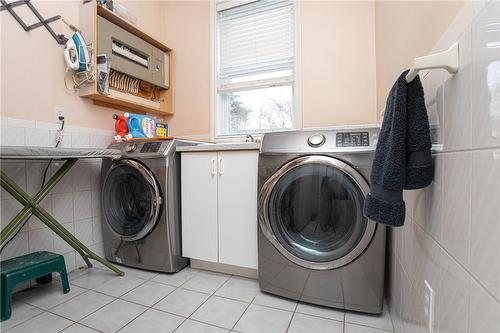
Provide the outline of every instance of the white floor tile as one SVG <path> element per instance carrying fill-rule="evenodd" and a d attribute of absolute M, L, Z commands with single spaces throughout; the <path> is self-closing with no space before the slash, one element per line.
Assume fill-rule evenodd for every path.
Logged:
<path fill-rule="evenodd" d="M 345 321 L 351 323 L 382 329 L 392 331 L 393 327 L 389 312 L 386 305 L 382 314 L 380 315 L 373 315 L 354 312 L 347 311 L 345 315 Z"/>
<path fill-rule="evenodd" d="M 110 270 L 103 270 L 96 268 L 88 269 L 88 272 L 77 278 L 72 281 L 72 285 L 76 285 L 83 288 L 92 289 L 99 286 L 104 283 L 116 277 L 118 275 Z"/>
<path fill-rule="evenodd" d="M 251 304 L 249 308 L 245 312 L 234 328 L 235 331 L 246 333 L 253 333 L 270 332 L 277 333 L 286 332 L 293 313 L 287 311 Z"/>
<path fill-rule="evenodd" d="M 297 307 L 296 312 L 309 315 L 321 317 L 323 318 L 336 320 L 340 321 L 344 321 L 344 311 L 330 308 L 326 307 L 313 305 L 304 303 L 299 303 Z"/>
<path fill-rule="evenodd" d="M 350 323 L 345 323 L 345 333 L 384 333 L 391 332 L 393 331 L 388 331 L 375 328 L 366 326 L 358 325 Z"/>
<path fill-rule="evenodd" d="M 154 304 L 154 308 L 165 311 L 185 317 L 189 317 L 200 305 L 208 299 L 210 295 L 189 290 L 180 289 L 176 289 L 155 305 Z"/>
<path fill-rule="evenodd" d="M 32 318 L 25 322 L 15 327 L 11 330 L 9 330 L 9 333 L 29 333 L 33 332 L 40 333 L 51 333 L 58 332 L 63 329 L 73 324 L 73 322 L 69 320 L 51 313 L 46 312 L 42 314 Z"/>
<path fill-rule="evenodd" d="M 153 309 L 149 309 L 130 323 L 120 330 L 120 333 L 135 333 L 139 332 L 144 333 L 158 333 L 156 332 L 168 333 L 172 332 L 183 322 L 185 318 L 178 316 Z"/>
<path fill-rule="evenodd" d="M 116 300 L 100 309 L 82 320 L 81 323 L 85 325 L 106 333 L 115 332 L 130 322 L 146 310 L 147 308 L 136 304 L 117 299 Z"/>
<path fill-rule="evenodd" d="M 158 282 L 166 284 L 177 287 L 181 286 L 183 284 L 195 276 L 195 275 L 199 272 L 188 267 L 186 267 L 181 271 L 173 274 L 161 273 L 152 279 L 152 281 Z"/>
<path fill-rule="evenodd" d="M 259 291 L 258 281 L 254 279 L 250 279 L 241 277 L 232 276 L 215 294 L 216 295 L 225 297 L 246 302 L 251 302 Z"/>
<path fill-rule="evenodd" d="M 153 305 L 159 301 L 170 293 L 175 290 L 175 287 L 151 281 L 148 281 L 143 284 L 132 290 L 121 297 L 122 299 L 140 304 L 148 307 Z"/>
<path fill-rule="evenodd" d="M 105 295 L 92 291 L 87 292 L 75 297 L 70 300 L 55 307 L 51 309 L 51 311 L 64 317 L 76 321 L 78 321 L 88 315 L 95 311 L 101 307 L 113 301 L 112 297 Z"/>
<path fill-rule="evenodd" d="M 62 286 L 59 282 L 54 280 L 53 282 L 47 285 L 38 285 L 23 296 L 23 292 L 19 293 L 22 298 L 23 302 L 30 304 L 43 309 L 47 310 L 71 299 L 87 291 L 86 289 L 81 288 L 77 286 L 70 286 L 71 289 L 69 293 L 65 294 L 63 293 Z"/>
<path fill-rule="evenodd" d="M 35 316 L 41 314 L 42 310 L 27 304 L 17 301 L 13 300 L 11 311 L 11 317 L 7 320 L 0 323 L 0 331 L 4 332 L 9 329 L 17 325 L 26 321 Z"/>
<path fill-rule="evenodd" d="M 149 280 L 157 276 L 160 273 L 156 272 L 150 271 L 128 267 L 120 265 L 116 265 L 119 269 L 125 272 L 125 276 L 130 276 L 147 280 Z M 110 270 L 107 268 L 101 267 L 103 269 Z"/>
<path fill-rule="evenodd" d="M 205 271 L 202 271 L 194 276 L 194 277 L 182 285 L 183 288 L 210 294 L 214 293 L 221 285 L 228 280 L 230 276 L 225 274 L 218 273 Z"/>
<path fill-rule="evenodd" d="M 247 308 L 248 304 L 243 302 L 214 296 L 212 296 L 190 317 L 201 322 L 202 322 L 225 328 L 231 329 Z"/>
<path fill-rule="evenodd" d="M 307 333 L 311 332 L 318 333 L 343 333 L 343 322 L 311 316 L 299 313 L 295 313 L 293 317 L 289 328 L 288 333 Z"/>
<path fill-rule="evenodd" d="M 225 329 L 224 329 L 210 325 L 198 322 L 193 320 L 188 319 L 174 332 L 177 333 L 226 333 L 230 331 Z"/>
<path fill-rule="evenodd" d="M 111 279 L 96 287 L 94 290 L 111 296 L 118 297 L 122 295 L 141 285 L 145 280 L 134 277 L 128 276 L 117 276 Z"/>
<path fill-rule="evenodd" d="M 295 311 L 298 302 L 288 299 L 273 295 L 261 292 L 260 291 L 253 301 L 254 304 L 266 306 L 275 308 L 288 311 Z"/>
<path fill-rule="evenodd" d="M 77 323 L 76 323 L 61 331 L 61 333 L 99 333 L 99 332 L 93 329 Z"/>

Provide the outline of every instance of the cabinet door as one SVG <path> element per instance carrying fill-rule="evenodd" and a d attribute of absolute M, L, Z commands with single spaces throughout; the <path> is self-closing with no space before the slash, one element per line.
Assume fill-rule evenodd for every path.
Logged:
<path fill-rule="evenodd" d="M 218 210 L 219 232 L 219 262 L 221 263 L 257 269 L 258 258 L 257 253 L 257 189 L 258 151 L 240 151 L 228 152 L 218 152 Z"/>
<path fill-rule="evenodd" d="M 217 152 L 187 152 L 181 154 L 181 188 L 182 210 L 182 251 L 184 257 L 197 259 L 214 262 L 218 262 L 218 252 L 217 241 L 218 243 L 217 226 Z"/>

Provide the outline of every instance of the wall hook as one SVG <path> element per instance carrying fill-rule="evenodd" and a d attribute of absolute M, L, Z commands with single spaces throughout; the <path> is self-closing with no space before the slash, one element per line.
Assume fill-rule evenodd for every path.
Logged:
<path fill-rule="evenodd" d="M 448 50 L 441 52 L 421 57 L 415 58 L 414 61 L 414 66 L 410 70 L 406 76 L 406 80 L 408 83 L 414 80 L 418 74 L 420 70 L 441 68 L 445 69 L 450 73 L 456 73 L 459 68 L 459 43 L 454 43 Z"/>

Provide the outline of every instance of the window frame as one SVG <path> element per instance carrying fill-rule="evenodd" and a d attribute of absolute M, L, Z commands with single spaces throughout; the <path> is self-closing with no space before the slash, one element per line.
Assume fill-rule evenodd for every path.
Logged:
<path fill-rule="evenodd" d="M 220 134 L 220 129 L 228 124 L 224 110 L 222 93 L 218 92 L 219 82 L 219 76 L 218 72 L 220 43 L 219 38 L 218 15 L 219 11 L 254 2 L 259 0 L 218 0 L 210 2 L 210 13 L 211 17 L 210 21 L 211 49 L 211 86 L 210 91 L 211 95 L 210 118 L 210 139 L 214 141 L 220 141 L 240 139 L 246 139 L 247 133 L 235 134 L 228 133 L 224 134 Z M 294 6 L 294 59 L 292 89 L 292 95 L 293 121 L 292 128 L 282 130 L 297 130 L 302 128 L 302 117 L 300 95 L 300 41 L 300 23 L 299 2 L 295 0 L 291 0 Z M 268 131 L 264 130 L 258 133 L 250 133 L 254 138 L 259 138 Z M 256 88 L 248 84 L 249 89 L 243 89 L 237 91 L 248 91 Z M 273 85 L 264 86 L 260 88 L 272 87 Z"/>

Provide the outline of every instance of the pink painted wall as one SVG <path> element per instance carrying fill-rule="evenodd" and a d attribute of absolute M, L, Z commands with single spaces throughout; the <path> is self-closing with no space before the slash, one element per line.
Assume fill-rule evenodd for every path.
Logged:
<path fill-rule="evenodd" d="M 411 64 L 413 57 L 427 54 L 462 6 L 464 2 L 416 1 L 395 2 L 377 1 L 304 1 L 299 3 L 301 44 L 300 93 L 303 127 L 310 127 L 370 123 L 377 122 L 378 112 L 384 105 L 387 92 L 396 76 Z M 111 117 L 113 110 L 96 106 L 64 87 L 63 77 L 65 68 L 61 46 L 57 45 L 50 35 L 42 28 L 26 33 L 5 11 L 0 16 L 1 58 L 1 116 L 46 121 L 55 121 L 55 106 L 65 106 L 68 125 L 112 129 L 113 123 Z M 138 17 L 138 26 L 173 48 L 175 53 L 174 104 L 175 115 L 169 119 L 173 134 L 208 137 L 210 132 L 210 3 L 206 1 L 136 1 L 125 1 L 125 5 Z M 78 0 L 64 1 L 38 1 L 33 2 L 45 17 L 60 14 L 69 21 L 78 24 Z M 69 29 L 60 21 L 51 24 L 58 33 L 70 34 Z"/>
<path fill-rule="evenodd" d="M 70 125 L 106 129 L 113 129 L 114 123 L 112 116 L 114 110 L 93 105 L 92 101 L 79 97 L 75 91 L 66 89 L 63 80 L 66 67 L 63 57 L 63 46 L 58 45 L 52 37 L 44 28 L 39 28 L 26 33 L 8 12 L 2 11 L 0 15 L 1 61 L 1 106 L 0 113 L 2 117 L 8 117 L 51 122 L 55 121 L 55 106 L 65 106 L 66 125 Z M 160 1 L 125 1 L 124 5 L 138 17 L 138 26 L 157 38 L 163 41 L 164 3 Z M 58 14 L 78 27 L 78 8 L 81 0 L 69 1 L 31 1 L 45 18 Z M 50 24 L 57 33 L 63 33 L 68 36 L 71 32 L 64 23 L 58 21 Z M 28 22 L 34 23 L 34 17 L 25 8 L 17 7 L 18 14 Z M 68 77 L 68 83 L 72 78 Z"/>

